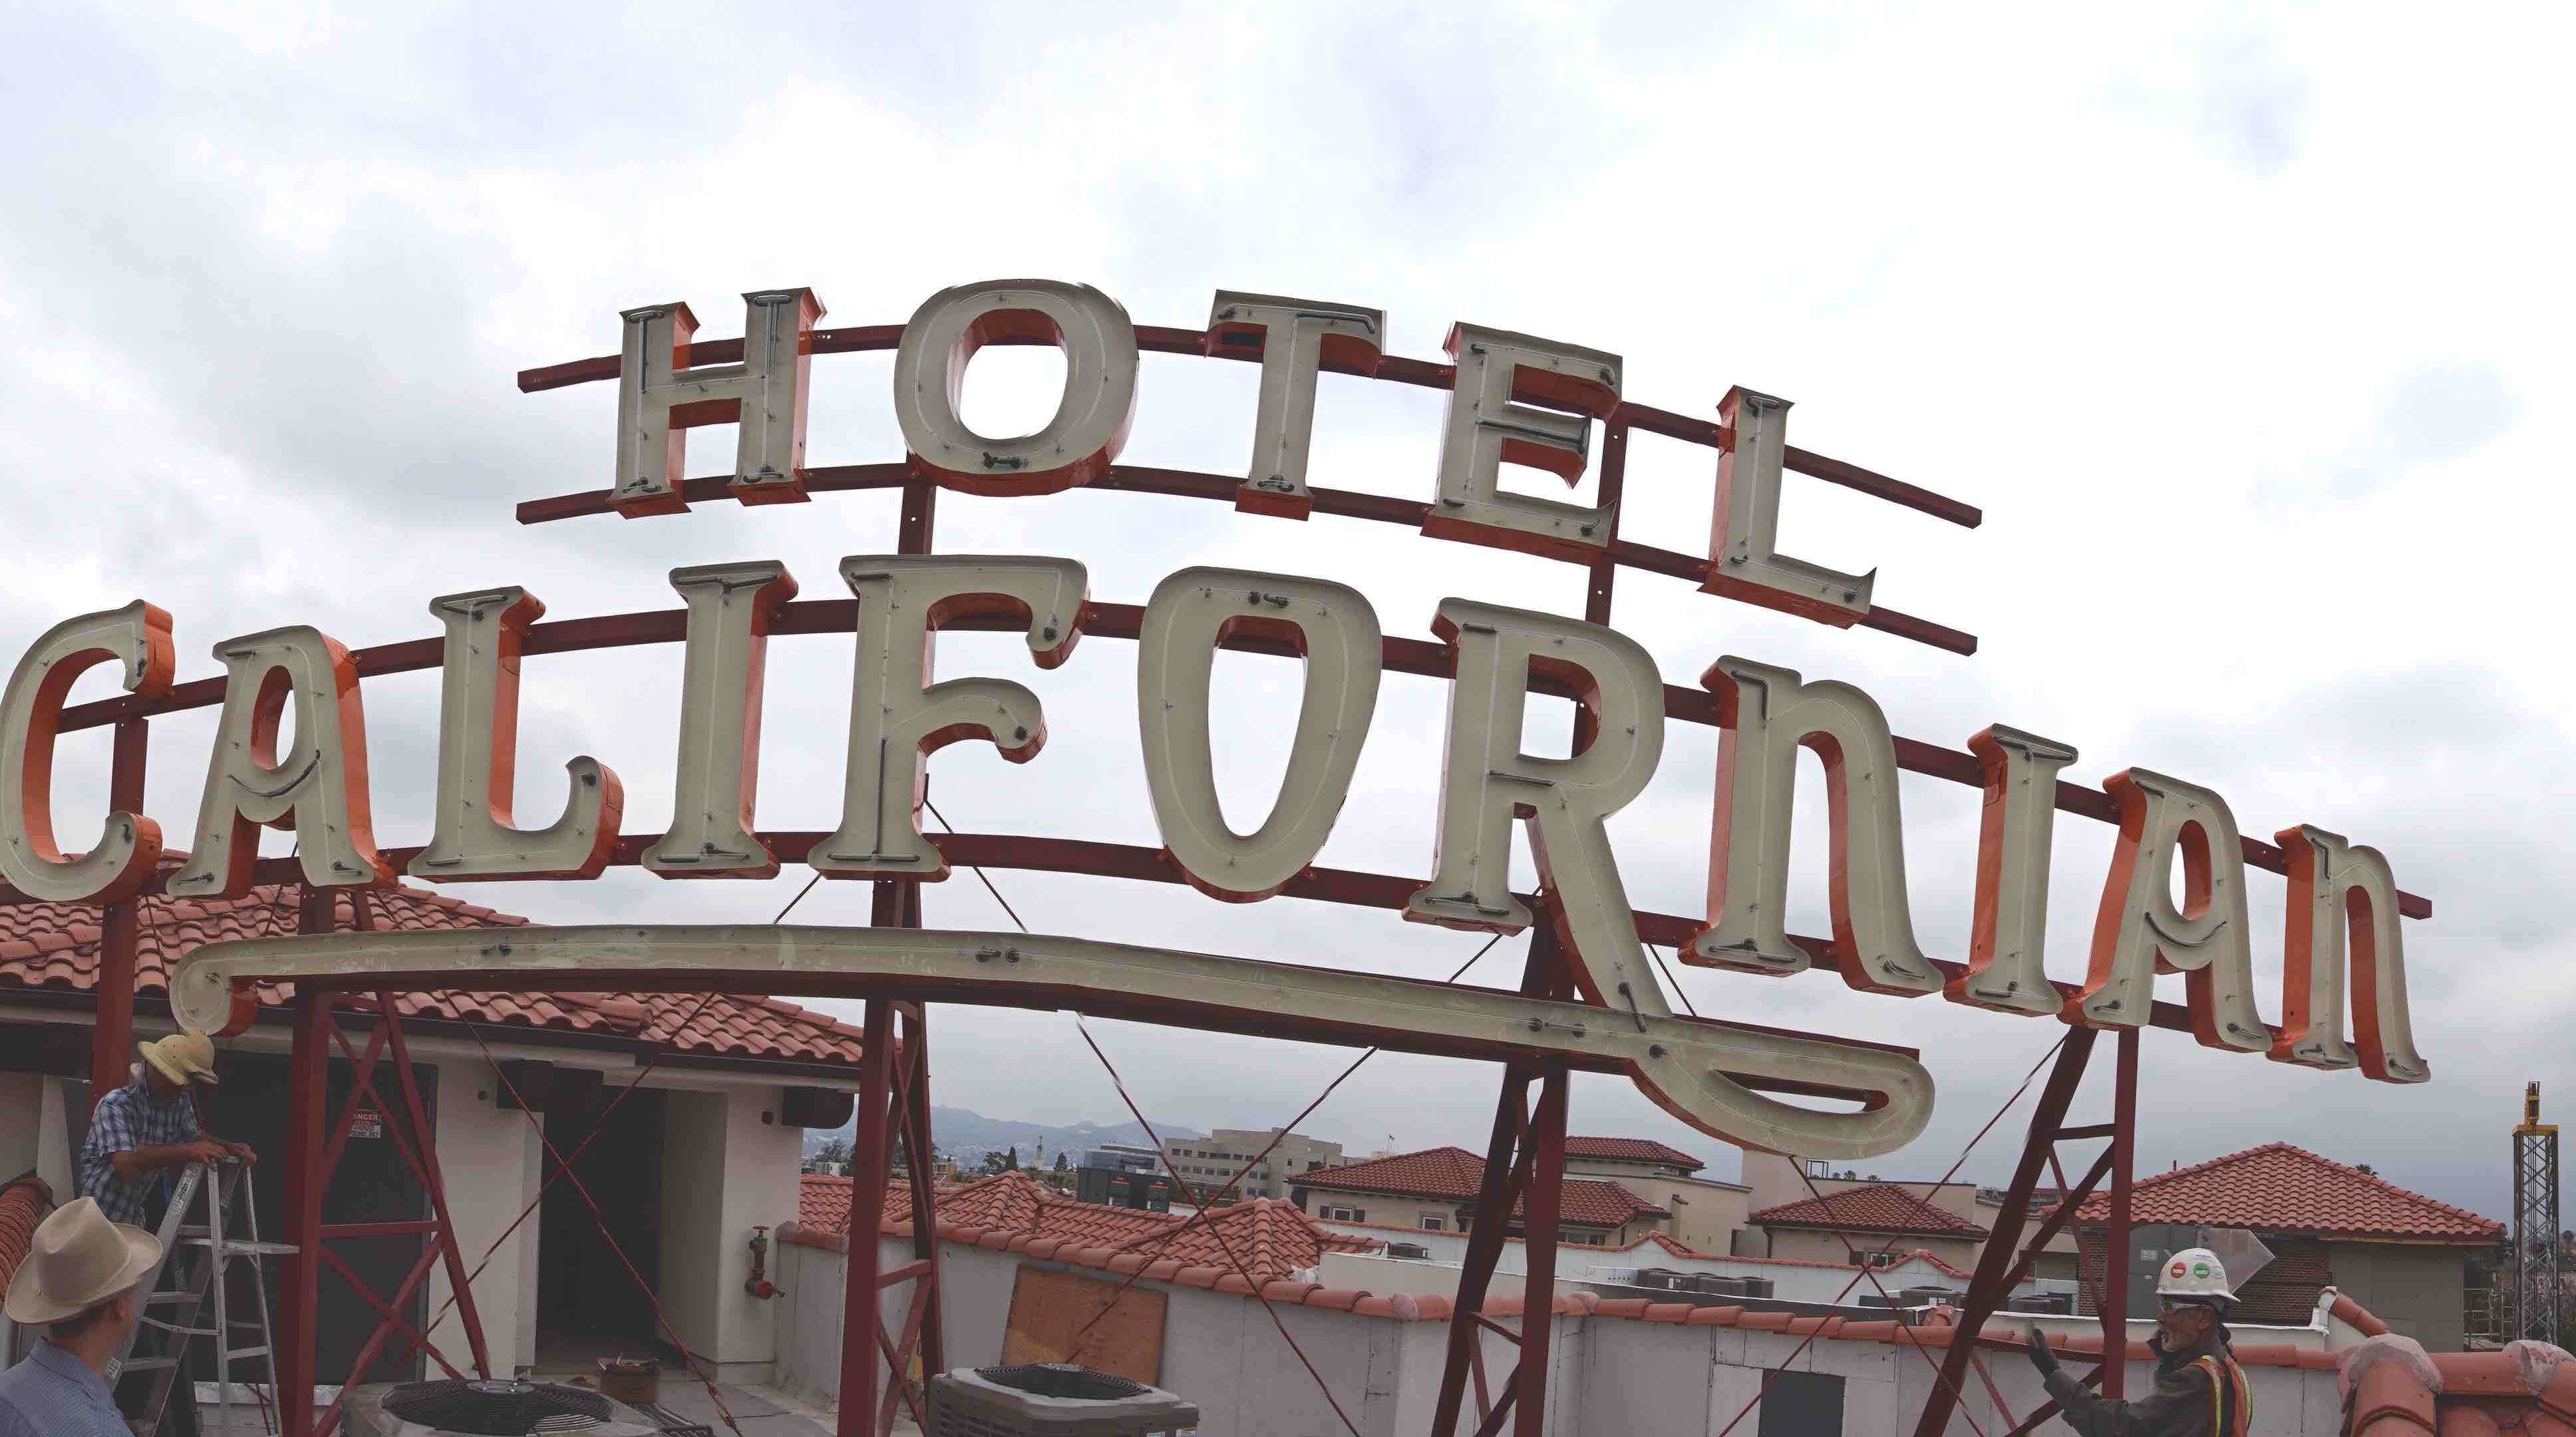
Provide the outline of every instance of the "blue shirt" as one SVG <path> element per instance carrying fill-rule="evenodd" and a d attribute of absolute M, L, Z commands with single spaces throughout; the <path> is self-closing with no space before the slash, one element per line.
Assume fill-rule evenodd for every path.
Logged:
<path fill-rule="evenodd" d="M 116 1153 L 193 1141 L 202 1136 L 192 1095 L 182 1090 L 165 1103 L 156 1100 L 140 1077 L 97 1102 L 79 1158 L 77 1175 L 81 1194 L 95 1198 L 110 1221 L 145 1227 L 149 1200 L 163 1178 L 159 1172 L 128 1182 L 117 1173 L 111 1160 Z"/>
<path fill-rule="evenodd" d="M 0 1375 L 0 1437 L 132 1437 L 106 1381 L 83 1361 L 48 1340 L 37 1338 L 32 1353 Z"/>

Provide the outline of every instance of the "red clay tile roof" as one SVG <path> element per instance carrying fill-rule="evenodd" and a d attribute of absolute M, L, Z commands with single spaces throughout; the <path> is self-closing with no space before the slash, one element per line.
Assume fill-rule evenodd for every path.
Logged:
<path fill-rule="evenodd" d="M 1862 1232 L 1950 1236 L 1983 1240 L 1988 1230 L 1941 1209 L 1900 1186 L 1876 1183 L 1781 1205 L 1750 1214 L 1748 1220 L 1759 1225 L 1838 1229 Z"/>
<path fill-rule="evenodd" d="M 1480 1156 L 1449 1146 L 1296 1174 L 1291 1186 L 1330 1192 L 1394 1195 L 1469 1202 L 1479 1195 L 1485 1166 Z M 1642 1215 L 1666 1215 L 1668 1211 L 1610 1179 L 1565 1178 L 1559 1187 L 1560 1220 L 1589 1226 L 1618 1227 Z M 1512 1216 L 1523 1216 L 1522 1205 L 1516 1202 Z"/>
<path fill-rule="evenodd" d="M 549 993 L 512 994 L 461 990 L 397 994 L 397 1008 L 407 1017 L 472 1021 L 499 1027 L 607 1034 L 656 1040 L 691 1055 L 856 1065 L 860 1056 L 859 1029 L 779 999 L 717 995 L 701 1003 L 699 994 Z M 261 885 L 239 899 L 190 899 L 150 896 L 142 899 L 137 996 L 166 999 L 170 964 L 205 942 L 295 933 L 298 889 L 292 885 Z M 100 961 L 100 910 L 80 905 L 39 903 L 0 907 L 0 995 L 14 988 L 86 994 L 96 986 Z M 370 893 L 372 920 L 379 929 L 416 930 L 524 926 L 530 921 L 405 884 Z M 292 984 L 262 984 L 262 1006 L 279 1007 L 292 998 Z M 345 889 L 337 896 L 336 923 L 354 926 L 351 899 Z M 165 854 L 164 868 L 175 868 L 179 855 Z"/>
<path fill-rule="evenodd" d="M 2504 1234 L 2503 1224 L 2404 1189 L 2285 1142 L 2275 1142 L 2183 1169 L 2136 1180 L 2132 1188 L 2132 1221 L 2143 1223 L 2201 1224 L 2330 1237 L 2364 1237 L 2435 1242 L 2492 1242 Z M 2107 1222 L 2108 1196 L 2091 1198 L 2077 1210 L 2078 1222 Z"/>
<path fill-rule="evenodd" d="M 1324 1251 L 1372 1252 L 1384 1244 L 1324 1227 L 1283 1201 L 1259 1199 L 1213 1209 L 1193 1223 L 1185 1216 L 1068 1200 L 1021 1174 L 1003 1174 L 934 1191 L 934 1210 L 943 1236 L 974 1243 L 994 1235 L 1045 1239 L 1068 1248 L 1122 1254 L 1233 1273 L 1236 1259 L 1260 1281 L 1280 1280 L 1317 1266 Z M 805 1232 L 846 1233 L 853 1182 L 848 1178 L 806 1175 L 800 1183 L 798 1224 Z M 910 1233 L 910 1191 L 890 1183 L 883 1203 L 880 1231 Z"/>
<path fill-rule="evenodd" d="M 1130 1250 L 1093 1247 L 1027 1233 L 988 1232 L 942 1221 L 941 1240 L 1172 1286 L 1260 1297 L 1265 1301 L 1404 1322 L 1448 1322 L 1453 1314 L 1453 1298 L 1439 1294 L 1381 1296 L 1284 1278 L 1265 1279 L 1258 1288 L 1228 1269 Z M 1622 1318 L 1662 1324 L 1783 1332 L 1795 1337 L 1946 1349 L 1956 1334 L 1948 1309 L 1935 1307 L 1919 1325 L 1750 1311 L 1743 1305 L 1706 1305 L 1606 1299 L 1580 1289 L 1554 1297 L 1550 1310 L 1556 1314 Z M 807 1176 L 800 1204 L 816 1221 L 800 1220 L 777 1229 L 781 1242 L 845 1252 L 846 1235 L 818 1224 L 836 1210 L 846 1215 L 850 1179 Z M 2319 1371 L 2332 1370 L 2338 1354 L 2274 1344 L 2238 1347 L 2237 1360 L 2244 1366 Z M 1507 1284 L 1479 1309 L 1488 1318 L 1511 1319 L 1523 1315 L 1523 1297 Z M 2363 1332 L 2384 1332 L 2386 1327 L 2347 1299 L 2338 1298 L 2336 1313 Z M 2082 1358 L 2102 1350 L 2099 1336 L 2081 1335 L 2055 1341 L 2055 1350 Z M 897 1194 L 890 1193 L 884 1236 L 910 1236 L 907 1198 L 902 1219 L 892 1216 Z M 2020 1330 L 1990 1326 L 1984 1338 L 2010 1346 L 2025 1341 Z M 2145 1343 L 2130 1342 L 2123 1349 L 2130 1363 L 2153 1358 Z M 2422 1437 L 2422 1433 L 2372 1433 L 2368 1437 Z M 2553 1437 L 2535 1428 L 2530 1437 Z"/>
<path fill-rule="evenodd" d="M 1565 1141 L 1567 1157 L 1675 1165 L 1694 1172 L 1706 1165 L 1701 1159 L 1657 1141 L 1631 1138 L 1568 1136 Z"/>

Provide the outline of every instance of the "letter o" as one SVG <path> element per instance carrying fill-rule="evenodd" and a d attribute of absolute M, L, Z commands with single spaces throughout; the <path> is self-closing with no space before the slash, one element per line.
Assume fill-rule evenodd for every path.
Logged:
<path fill-rule="evenodd" d="M 1194 888 L 1224 901 L 1251 902 L 1272 896 L 1305 869 L 1325 842 L 1346 796 L 1372 718 L 1379 681 L 1381 629 L 1372 606 L 1354 589 L 1320 580 L 1215 568 L 1189 568 L 1159 583 L 1143 614 L 1138 669 L 1140 731 L 1150 796 L 1165 847 Z M 1250 835 L 1237 834 L 1225 823 L 1213 776 L 1209 701 L 1214 650 L 1238 634 L 1302 656 L 1306 673 L 1294 739 L 1278 796 L 1263 826 Z"/>
<path fill-rule="evenodd" d="M 1087 483 L 1106 471 L 1123 447 L 1134 417 L 1139 352 L 1132 323 L 1121 306 L 1091 286 L 1015 278 L 944 289 L 927 300 L 906 325 L 898 348 L 893 385 L 896 415 L 915 470 L 962 492 L 1004 496 L 1055 493 Z M 965 425 L 958 412 L 964 377 L 973 355 L 987 343 L 1053 343 L 1067 359 L 1064 395 L 1051 421 L 1033 434 L 1004 438 L 982 436 Z"/>

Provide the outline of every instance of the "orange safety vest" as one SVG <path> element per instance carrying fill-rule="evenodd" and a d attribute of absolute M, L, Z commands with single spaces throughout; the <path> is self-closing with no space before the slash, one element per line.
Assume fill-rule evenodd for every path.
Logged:
<path fill-rule="evenodd" d="M 2210 1379 L 2213 1408 L 2211 1437 L 2249 1437 L 2252 1417 L 2250 1395 L 2244 1373 L 2232 1357 L 2212 1354 L 2196 1358 L 2190 1365 L 2204 1370 Z"/>

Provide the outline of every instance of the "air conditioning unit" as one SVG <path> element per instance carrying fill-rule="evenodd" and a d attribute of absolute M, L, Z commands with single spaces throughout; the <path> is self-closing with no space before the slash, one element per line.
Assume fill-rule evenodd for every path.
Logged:
<path fill-rule="evenodd" d="M 1744 1296 L 1747 1292 L 1744 1279 L 1709 1275 L 1704 1275 L 1697 1278 L 1693 1285 L 1698 1292 L 1711 1295 Z"/>
<path fill-rule="evenodd" d="M 1745 1296 L 1766 1299 L 1774 1298 L 1775 1293 L 1774 1279 L 1755 1277 L 1737 1279 Z"/>
<path fill-rule="evenodd" d="M 1686 1290 L 1687 1275 L 1675 1270 L 1648 1268 L 1637 1270 L 1634 1285 L 1654 1289 L 1670 1291 Z"/>
<path fill-rule="evenodd" d="M 356 1437 L 556 1437 L 560 1433 L 581 1437 L 659 1437 L 665 1427 L 632 1408 L 589 1390 L 562 1385 L 508 1380 L 437 1380 L 358 1387 L 345 1392 L 345 1429 Z"/>

